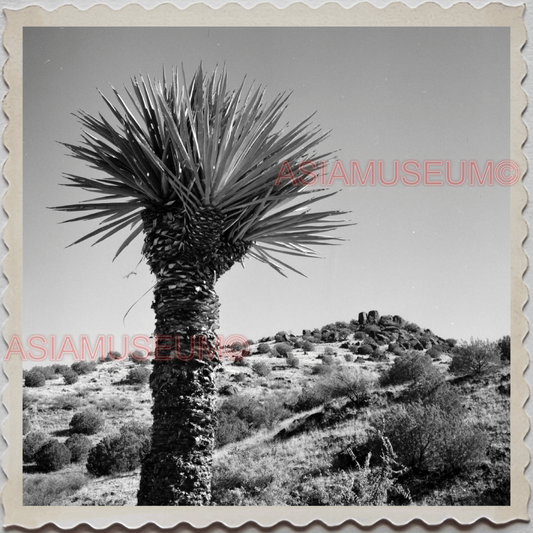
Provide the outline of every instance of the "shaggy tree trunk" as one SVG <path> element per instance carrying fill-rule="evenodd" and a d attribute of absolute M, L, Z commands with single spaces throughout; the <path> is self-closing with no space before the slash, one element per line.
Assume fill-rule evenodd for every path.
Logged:
<path fill-rule="evenodd" d="M 143 461 L 137 505 L 209 505 L 211 497 L 211 469 L 216 427 L 214 370 L 219 361 L 218 355 L 214 355 L 219 304 L 214 288 L 215 281 L 245 254 L 246 245 L 230 246 L 224 242 L 221 234 L 222 218 L 213 208 L 203 208 L 186 221 L 181 214 L 171 210 L 146 210 L 143 215 L 145 242 L 143 252 L 156 278 L 153 307 L 156 315 L 155 333 L 158 347 L 150 380 L 153 399 L 153 421 L 151 450 Z"/>

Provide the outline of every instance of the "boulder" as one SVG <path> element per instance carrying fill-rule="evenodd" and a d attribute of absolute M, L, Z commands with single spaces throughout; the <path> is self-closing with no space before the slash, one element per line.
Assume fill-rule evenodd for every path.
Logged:
<path fill-rule="evenodd" d="M 339 332 L 335 331 L 323 331 L 321 337 L 323 342 L 335 342 L 339 341 Z"/>
<path fill-rule="evenodd" d="M 378 324 L 380 319 L 380 316 L 377 310 L 371 310 L 373 311 L 369 311 L 367 318 L 367 322 L 371 324 Z"/>
<path fill-rule="evenodd" d="M 405 320 L 401 317 L 397 315 L 396 314 L 393 318 L 394 323 L 399 327 L 401 328 L 405 326 Z"/>
<path fill-rule="evenodd" d="M 274 339 L 276 343 L 285 342 L 289 342 L 290 340 L 290 338 L 286 331 L 281 331 L 276 334 Z"/>
<path fill-rule="evenodd" d="M 395 326 L 393 318 L 391 315 L 383 315 L 379 320 L 379 325 L 383 327 L 386 326 Z"/>
<path fill-rule="evenodd" d="M 360 325 L 362 325 L 366 324 L 367 320 L 367 314 L 364 312 L 360 312 L 358 317 L 358 321 Z"/>

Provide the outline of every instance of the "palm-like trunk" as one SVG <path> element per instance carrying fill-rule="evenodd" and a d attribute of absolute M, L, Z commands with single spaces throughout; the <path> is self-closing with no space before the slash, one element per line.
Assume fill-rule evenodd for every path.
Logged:
<path fill-rule="evenodd" d="M 138 505 L 206 505 L 210 503 L 211 468 L 216 426 L 214 369 L 219 362 L 217 356 L 210 361 L 207 353 L 200 355 L 197 342 L 191 352 L 191 340 L 203 335 L 205 346 L 213 353 L 215 346 L 219 304 L 214 288 L 215 281 L 245 254 L 246 245 L 230 246 L 224 243 L 221 233 L 222 223 L 221 216 L 211 208 L 200 209 L 187 223 L 180 214 L 167 208 L 148 210 L 143 214 L 145 241 L 143 252 L 156 278 L 153 307 L 156 315 L 155 335 L 158 339 L 158 348 L 150 381 L 153 399 L 153 422 L 151 450 L 143 462 L 138 500 Z"/>

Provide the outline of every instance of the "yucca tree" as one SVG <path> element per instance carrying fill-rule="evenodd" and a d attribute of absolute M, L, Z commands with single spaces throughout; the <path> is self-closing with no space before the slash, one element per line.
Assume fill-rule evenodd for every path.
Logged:
<path fill-rule="evenodd" d="M 296 270 L 279 258 L 279 253 L 297 256 L 317 256 L 312 244 L 331 244 L 333 237 L 323 234 L 343 224 L 330 219 L 340 211 L 312 212 L 307 206 L 329 194 L 306 196 L 310 191 L 299 164 L 329 156 L 315 154 L 314 149 L 325 136 L 307 120 L 293 128 L 277 126 L 286 107 L 288 94 L 281 94 L 267 105 L 262 88 L 228 90 L 226 72 L 204 75 L 200 66 L 189 85 L 175 70 L 170 79 L 133 78 L 128 105 L 114 88 L 117 105 L 102 95 L 114 118 L 110 121 L 80 111 L 76 115 L 84 127 L 83 141 L 76 145 L 66 144 L 72 154 L 100 172 L 90 177 L 67 174 L 68 184 L 98 194 L 96 199 L 55 208 L 63 211 L 87 213 L 71 220 L 100 220 L 100 226 L 74 243 L 98 236 L 97 243 L 127 228 L 128 236 L 118 248 L 116 256 L 142 232 L 144 236 L 143 253 L 156 279 L 153 306 L 156 318 L 155 332 L 158 348 L 150 381 L 153 399 L 152 449 L 143 461 L 138 505 L 204 505 L 210 503 L 211 468 L 216 418 L 214 414 L 215 394 L 214 369 L 219 362 L 218 357 L 206 357 L 205 347 L 214 352 L 219 304 L 214 288 L 216 281 L 236 263 L 248 256 L 267 264 L 282 274 L 284 269 Z M 275 184 L 282 167 L 301 180 L 297 185 L 287 178 Z"/>

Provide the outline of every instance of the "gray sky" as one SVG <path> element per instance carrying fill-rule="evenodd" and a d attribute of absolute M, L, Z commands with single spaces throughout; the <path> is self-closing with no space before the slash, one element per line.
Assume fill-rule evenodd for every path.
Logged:
<path fill-rule="evenodd" d="M 161 75 L 162 67 L 183 64 L 190 77 L 201 60 L 207 69 L 226 63 L 230 86 L 237 87 L 244 76 L 267 86 L 270 99 L 287 88 L 293 91 L 286 117 L 292 124 L 317 110 L 314 122 L 333 132 L 322 148 L 339 150 L 339 157 L 348 169 L 351 161 L 384 160 L 386 179 L 392 177 L 392 160 L 451 160 L 453 177 L 459 177 L 459 160 L 498 161 L 509 158 L 509 36 L 506 28 L 210 28 L 25 28 L 24 45 L 24 335 L 94 335 L 151 334 L 154 324 L 150 293 L 137 303 L 123 323 L 126 312 L 154 283 L 144 262 L 139 267 L 141 238 L 113 263 L 112 259 L 125 234 L 92 247 L 87 242 L 68 249 L 67 245 L 96 227 L 90 223 L 57 224 L 69 217 L 45 208 L 89 198 L 83 191 L 59 186 L 62 172 L 90 175 L 91 170 L 69 156 L 57 141 L 77 142 L 81 128 L 71 113 L 81 108 L 91 113 L 107 112 L 96 88 L 110 95 L 109 84 L 121 89 L 133 74 Z M 356 317 L 358 312 L 376 309 L 383 314 L 398 314 L 445 337 L 495 339 L 510 332 L 509 190 L 500 186 L 425 187 L 337 186 L 339 193 L 320 207 L 346 209 L 355 225 L 335 233 L 349 240 L 336 247 L 322 247 L 323 259 L 293 261 L 309 278 L 290 274 L 287 280 L 266 266 L 247 259 L 244 270 L 238 264 L 216 285 L 221 301 L 221 334 L 242 334 L 254 339 L 286 328 L 294 332 Z M 136 268 L 137 275 L 124 277 Z"/>

